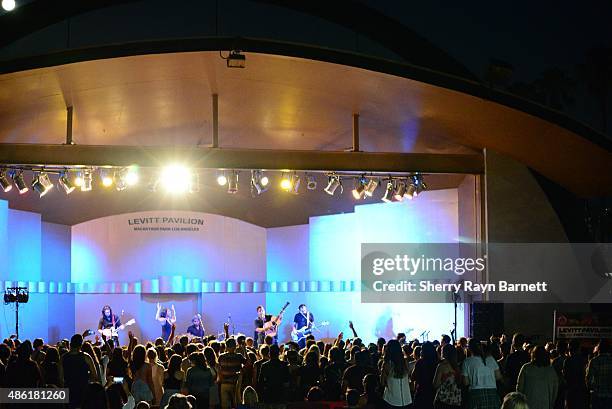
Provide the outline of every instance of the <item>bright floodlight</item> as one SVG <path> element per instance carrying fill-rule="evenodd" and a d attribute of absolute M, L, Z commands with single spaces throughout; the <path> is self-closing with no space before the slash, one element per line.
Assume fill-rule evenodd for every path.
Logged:
<path fill-rule="evenodd" d="M 138 183 L 139 178 L 138 175 L 137 168 L 133 166 L 130 166 L 125 177 L 125 182 L 126 180 L 127 185 L 132 186 Z"/>
<path fill-rule="evenodd" d="M 217 183 L 221 186 L 225 186 L 227 183 L 227 178 L 225 174 L 226 173 L 220 173 L 217 177 Z"/>
<path fill-rule="evenodd" d="M 185 193 L 190 189 L 192 176 L 190 171 L 185 166 L 174 164 L 164 168 L 161 173 L 159 182 L 167 192 L 174 193 Z"/>
<path fill-rule="evenodd" d="M 283 190 L 289 191 L 291 188 L 292 187 L 291 178 L 289 175 L 284 174 L 282 177 L 281 181 L 280 186 Z"/>
<path fill-rule="evenodd" d="M 15 0 L 2 0 L 2 8 L 6 11 L 11 11 L 15 9 L 16 5 Z"/>

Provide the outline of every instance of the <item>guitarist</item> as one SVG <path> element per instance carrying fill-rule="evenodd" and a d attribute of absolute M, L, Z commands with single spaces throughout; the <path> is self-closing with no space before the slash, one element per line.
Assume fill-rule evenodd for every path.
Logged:
<path fill-rule="evenodd" d="M 102 316 L 99 321 L 98 328 L 98 332 L 102 334 L 103 330 L 110 328 L 116 329 L 120 327 L 121 323 L 120 319 L 117 315 L 113 314 L 111 307 L 109 305 L 105 305 L 102 310 Z M 112 339 L 115 347 L 119 347 L 119 341 L 118 336 L 113 336 Z M 106 340 L 104 336 L 102 337 Z"/>
<path fill-rule="evenodd" d="M 272 315 L 266 314 L 265 308 L 260 304 L 257 308 L 257 317 L 254 322 L 255 328 L 254 337 L 257 346 L 263 345 L 264 343 L 266 328 L 264 328 L 265 323 L 272 321 Z"/>
<path fill-rule="evenodd" d="M 293 332 L 310 330 L 314 325 L 314 318 L 313 314 L 309 312 L 307 307 L 305 304 L 302 304 L 298 307 L 299 311 L 294 317 L 293 328 Z M 305 348 L 306 344 L 306 336 L 299 337 L 298 344 L 300 349 Z"/>

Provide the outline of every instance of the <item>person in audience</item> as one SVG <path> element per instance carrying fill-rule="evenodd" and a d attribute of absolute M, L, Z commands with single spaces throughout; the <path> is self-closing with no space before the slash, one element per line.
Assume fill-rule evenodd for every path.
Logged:
<path fill-rule="evenodd" d="M 80 408 L 83 409 L 108 409 L 108 400 L 106 392 L 104 387 L 98 382 L 94 382 L 87 385 Z"/>
<path fill-rule="evenodd" d="M 81 334 L 74 334 L 70 341 L 70 350 L 60 358 L 60 374 L 61 386 L 69 388 L 69 407 L 74 408 L 80 406 L 89 382 L 97 382 L 97 373 L 92 358 L 87 354 L 81 351 L 83 343 L 83 338 Z"/>
<path fill-rule="evenodd" d="M 519 392 L 511 392 L 505 396 L 502 404 L 501 409 L 531 409 L 528 405 L 526 396 Z"/>
<path fill-rule="evenodd" d="M 235 352 L 237 345 L 235 338 L 230 338 L 225 341 L 226 352 L 225 352 L 219 356 L 220 380 L 220 402 L 222 408 L 230 408 L 236 406 L 236 387 L 242 367 L 246 361 L 245 357 Z"/>
<path fill-rule="evenodd" d="M 497 390 L 496 381 L 502 378 L 498 365 L 495 359 L 484 351 L 479 340 L 471 338 L 468 343 L 468 351 L 470 356 L 463 361 L 462 371 L 463 383 L 468 387 L 467 400 L 467 409 L 495 409 L 499 408 L 501 403 Z"/>
<path fill-rule="evenodd" d="M 57 387 L 61 384 L 59 370 L 59 362 L 60 358 L 58 348 L 51 346 L 47 350 L 44 360 L 40 366 L 43 378 L 43 383 L 46 385 L 53 385 Z"/>
<path fill-rule="evenodd" d="M 520 370 L 525 363 L 529 362 L 529 354 L 523 349 L 523 345 L 525 342 L 525 338 L 523 334 L 519 333 L 515 333 L 512 339 L 511 352 L 506 361 L 506 373 L 508 384 L 508 388 L 511 390 L 515 390 Z"/>
<path fill-rule="evenodd" d="M 241 404 L 237 405 L 237 409 L 257 409 L 259 402 L 258 396 L 256 390 L 251 386 L 247 386 L 244 390 L 242 396 Z"/>
<path fill-rule="evenodd" d="M 326 394 L 326 399 L 332 401 L 338 401 L 341 397 L 341 383 L 344 373 L 348 366 L 348 364 L 345 359 L 345 355 L 338 345 L 334 345 L 329 351 L 330 362 L 324 370 L 323 388 Z"/>
<path fill-rule="evenodd" d="M 414 403 L 415 409 L 433 409 L 434 391 L 433 387 L 436 368 L 438 364 L 438 356 L 433 343 L 429 342 L 425 342 L 422 346 L 421 352 L 421 356 L 416 362 L 412 373 L 411 378 L 415 385 L 415 392 Z"/>
<path fill-rule="evenodd" d="M 457 349 L 451 343 L 443 345 L 441 354 L 442 359 L 436 368 L 433 385 L 436 390 L 434 401 L 434 407 L 437 409 L 456 409 L 460 408 L 462 403 L 461 384 L 461 374 L 457 360 Z"/>
<path fill-rule="evenodd" d="M 192 406 L 189 401 L 185 395 L 178 393 L 176 393 L 171 396 L 165 409 L 195 409 L 197 408 L 192 408 Z"/>
<path fill-rule="evenodd" d="M 168 362 L 168 367 L 164 375 L 164 393 L 160 403 L 160 407 L 165 407 L 171 396 L 180 391 L 184 378 L 184 374 L 181 368 L 181 356 L 177 354 L 172 354 Z"/>
<path fill-rule="evenodd" d="M 345 396 L 346 406 L 343 408 L 349 409 L 353 409 L 358 407 L 358 406 L 360 395 L 359 391 L 350 388 L 346 390 Z"/>
<path fill-rule="evenodd" d="M 315 345 L 308 351 L 304 357 L 304 362 L 302 367 L 298 371 L 298 388 L 302 397 L 314 386 L 319 386 L 322 376 L 322 372 L 319 363 L 318 347 Z"/>
<path fill-rule="evenodd" d="M 358 407 L 365 407 L 374 409 L 384 407 L 385 405 L 378 392 L 379 388 L 379 380 L 377 375 L 370 373 L 365 376 L 363 380 L 363 387 L 364 393 L 359 397 Z"/>
<path fill-rule="evenodd" d="M 153 392 L 154 388 L 152 374 L 152 367 L 146 360 L 146 350 L 145 346 L 141 344 L 137 344 L 132 351 L 129 368 L 132 376 L 132 381 L 131 392 L 134 397 L 136 404 L 141 401 L 152 402 L 154 398 Z M 137 341 L 130 335 L 131 340 Z"/>
<path fill-rule="evenodd" d="M 585 383 L 585 370 L 587 362 L 580 350 L 580 342 L 574 339 L 569 342 L 569 354 L 564 363 L 563 368 L 563 376 L 565 381 L 566 389 L 565 403 L 566 409 L 585 409 L 587 406 L 587 389 Z"/>
<path fill-rule="evenodd" d="M 384 349 L 383 362 L 381 372 L 381 386 L 383 389 L 383 398 L 388 406 L 398 408 L 408 408 L 412 403 L 412 398 L 410 390 L 408 368 L 404 358 L 400 343 L 398 340 L 393 339 L 388 341 Z"/>
<path fill-rule="evenodd" d="M 206 346 L 203 350 L 207 365 L 212 375 L 213 383 L 210 387 L 209 394 L 209 407 L 214 409 L 218 407 L 220 403 L 219 396 L 218 380 L 219 374 L 219 367 L 216 353 L 212 347 Z"/>
<path fill-rule="evenodd" d="M 586 380 L 587 386 L 590 392 L 591 404 L 591 409 L 599 409 L 612 408 L 612 359 L 609 340 L 603 339 L 599 341 L 597 348 L 597 355 L 588 364 L 586 372 Z"/>
<path fill-rule="evenodd" d="M 189 360 L 194 364 L 187 370 L 183 389 L 191 395 L 195 396 L 197 404 L 197 409 L 207 409 L 209 406 L 210 399 L 209 401 L 210 388 L 214 383 L 213 375 L 210 369 L 208 368 L 205 356 L 202 352 L 194 352 L 189 356 Z"/>
<path fill-rule="evenodd" d="M 279 359 L 280 351 L 278 345 L 274 344 L 270 346 L 270 359 L 262 365 L 259 376 L 258 383 L 262 391 L 262 402 L 266 404 L 282 403 L 286 401 L 285 391 L 288 387 L 290 382 L 290 376 L 287 364 Z"/>
<path fill-rule="evenodd" d="M 567 350 L 567 342 L 564 340 L 558 340 L 556 344 L 555 349 L 557 356 L 552 360 L 551 364 L 556 373 L 557 373 L 558 383 L 559 384 L 557 396 L 555 403 L 555 409 L 564 409 L 565 405 L 564 403 L 565 393 L 566 388 L 564 379 L 563 374 L 563 367 L 565 362 Z"/>
<path fill-rule="evenodd" d="M 532 351 L 531 358 L 531 362 L 524 365 L 520 371 L 517 386 L 517 392 L 523 393 L 527 398 L 530 409 L 553 409 L 557 395 L 558 389 L 558 378 L 557 374 L 550 364 L 550 360 L 548 352 L 541 346 L 536 346 Z"/>
<path fill-rule="evenodd" d="M 152 347 L 147 350 L 147 360 L 151 367 L 152 372 L 153 390 L 153 405 L 158 406 L 161 401 L 163 394 L 164 371 L 165 371 L 164 367 L 158 359 L 157 350 Z"/>
<path fill-rule="evenodd" d="M 41 338 L 37 338 L 32 342 L 33 350 L 34 350 L 31 357 L 34 362 L 36 362 L 39 366 L 43 362 L 46 354 L 43 350 L 44 344 L 44 340 Z"/>
<path fill-rule="evenodd" d="M 342 388 L 345 392 L 348 389 L 352 389 L 356 391 L 361 395 L 363 392 L 363 380 L 366 375 L 370 373 L 375 373 L 374 369 L 370 365 L 370 356 L 368 352 L 364 350 L 365 351 L 360 351 L 355 354 L 355 364 L 347 368 L 344 373 L 342 380 Z"/>

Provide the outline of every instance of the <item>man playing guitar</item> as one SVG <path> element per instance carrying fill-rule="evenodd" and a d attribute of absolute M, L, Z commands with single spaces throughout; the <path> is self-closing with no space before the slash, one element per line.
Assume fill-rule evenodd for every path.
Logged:
<path fill-rule="evenodd" d="M 301 304 L 299 307 L 299 312 L 295 315 L 293 324 L 292 337 L 293 339 L 297 339 L 298 344 L 300 348 L 305 348 L 306 344 L 306 335 L 310 334 L 312 329 L 314 325 L 314 318 L 313 314 L 309 312 L 305 304 Z"/>
<path fill-rule="evenodd" d="M 261 304 L 257 308 L 257 317 L 254 322 L 255 328 L 254 337 L 257 346 L 264 345 L 265 333 L 266 329 L 264 328 L 264 324 L 271 321 L 273 315 L 267 315 L 265 309 Z"/>
<path fill-rule="evenodd" d="M 102 316 L 99 321 L 98 327 L 98 331 L 104 338 L 104 329 L 118 329 L 121 327 L 121 323 L 120 319 L 117 315 L 113 314 L 111 307 L 109 305 L 105 305 L 102 310 Z M 114 343 L 115 347 L 119 347 L 119 340 L 116 334 L 111 337 Z"/>

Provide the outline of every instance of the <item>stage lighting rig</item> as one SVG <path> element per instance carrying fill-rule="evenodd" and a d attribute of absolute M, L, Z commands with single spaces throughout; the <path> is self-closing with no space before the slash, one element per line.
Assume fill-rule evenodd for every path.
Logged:
<path fill-rule="evenodd" d="M 242 55 L 240 50 L 232 50 L 229 55 L 226 59 L 226 63 L 228 68 L 245 68 L 246 64 L 246 57 L 243 53 Z"/>
<path fill-rule="evenodd" d="M 16 309 L 16 321 L 15 326 L 16 328 L 15 333 L 19 339 L 19 304 L 23 304 L 29 302 L 29 291 L 27 287 L 10 287 L 5 289 L 4 300 L 5 304 L 15 303 Z"/>
<path fill-rule="evenodd" d="M 340 187 L 340 191 L 342 194 L 343 190 L 341 181 L 340 176 L 339 176 L 335 174 L 330 174 L 329 177 L 328 183 L 324 191 L 330 195 L 334 195 L 334 194 L 338 187 Z"/>

